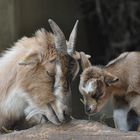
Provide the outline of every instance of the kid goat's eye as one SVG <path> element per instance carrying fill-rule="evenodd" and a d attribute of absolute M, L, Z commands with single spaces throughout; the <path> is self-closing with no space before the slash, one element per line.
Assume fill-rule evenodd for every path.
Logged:
<path fill-rule="evenodd" d="M 95 93 L 93 96 L 91 93 L 91 98 L 96 98 L 96 97 Z"/>

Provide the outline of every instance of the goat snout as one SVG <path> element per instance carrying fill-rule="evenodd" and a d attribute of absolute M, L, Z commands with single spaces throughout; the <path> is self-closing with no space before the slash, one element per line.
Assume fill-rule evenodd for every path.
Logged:
<path fill-rule="evenodd" d="M 86 113 L 89 113 L 87 114 L 91 113 L 91 107 L 88 105 L 86 105 L 85 108 Z"/>
<path fill-rule="evenodd" d="M 70 112 L 66 111 L 63 111 L 64 120 L 65 122 L 70 121 Z"/>

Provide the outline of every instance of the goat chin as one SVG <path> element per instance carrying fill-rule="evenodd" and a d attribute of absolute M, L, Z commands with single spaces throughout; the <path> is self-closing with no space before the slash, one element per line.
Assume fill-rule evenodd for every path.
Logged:
<path fill-rule="evenodd" d="M 45 108 L 41 109 L 32 107 L 29 107 L 25 109 L 26 119 L 28 122 L 32 122 L 33 123 L 35 122 L 37 124 L 44 123 L 48 121 L 49 121 L 55 124 L 55 125 L 59 125 L 63 122 L 59 119 L 59 115 L 58 117 L 57 114 L 50 104 L 48 104 Z"/>
<path fill-rule="evenodd" d="M 40 111 L 40 112 L 36 110 L 31 111 L 26 117 L 26 121 L 31 123 L 34 124 L 43 124 L 49 121 L 55 124 L 56 125 L 60 125 L 61 123 L 55 113 L 52 109 L 53 108 L 49 108 L 49 110 L 44 111 L 46 112 L 41 111 L 43 112 Z"/>

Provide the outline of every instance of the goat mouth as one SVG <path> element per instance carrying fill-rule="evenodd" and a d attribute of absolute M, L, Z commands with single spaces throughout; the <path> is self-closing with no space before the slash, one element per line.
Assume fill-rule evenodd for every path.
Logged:
<path fill-rule="evenodd" d="M 98 112 L 96 107 L 95 109 L 89 112 L 85 111 L 86 114 L 92 116 L 96 115 Z"/>
<path fill-rule="evenodd" d="M 53 113 L 53 115 L 54 115 L 56 120 L 59 125 L 61 122 L 58 117 L 55 111 L 51 105 L 51 109 Z"/>
<path fill-rule="evenodd" d="M 69 115 L 68 117 L 65 113 L 64 118 L 65 119 L 60 119 L 54 108 L 50 105 L 51 106 L 51 110 L 52 110 L 54 117 L 55 115 L 55 120 L 57 121 L 57 125 L 64 124 L 70 121 L 71 119 Z"/>
<path fill-rule="evenodd" d="M 53 123 L 57 125 L 60 125 L 61 123 L 61 122 L 58 116 L 57 115 L 57 114 L 51 105 L 50 104 L 48 105 L 51 113 L 51 115 L 53 119 L 54 120 L 52 120 L 48 118 L 47 118 L 46 114 L 45 117 L 46 119 Z"/>

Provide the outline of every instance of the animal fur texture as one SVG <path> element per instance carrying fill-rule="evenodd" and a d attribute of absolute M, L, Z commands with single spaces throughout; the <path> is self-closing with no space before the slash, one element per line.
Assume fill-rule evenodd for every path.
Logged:
<path fill-rule="evenodd" d="M 38 30 L 32 38 L 24 37 L 14 44 L 15 45 L 3 53 L 0 59 L 0 127 L 11 127 L 14 123 L 23 118 L 27 121 L 31 121 L 36 123 L 42 123 L 46 122 L 46 118 L 53 123 L 58 125 L 66 121 L 69 117 L 71 113 L 71 85 L 72 81 L 76 76 L 79 70 L 79 66 L 78 61 L 79 57 L 77 57 L 78 52 L 75 51 L 75 44 L 76 38 L 78 21 L 75 25 L 68 41 L 66 41 L 63 33 L 56 23 L 50 19 L 49 22 L 54 34 L 48 32 L 44 29 Z"/>
<path fill-rule="evenodd" d="M 83 69 L 83 73 L 81 75 L 80 83 L 79 87 L 80 91 L 84 98 L 85 110 L 87 114 L 93 114 L 98 112 L 103 108 L 110 98 L 112 95 L 113 97 L 113 115 L 116 128 L 119 128 L 120 130 L 129 131 L 129 130 L 133 131 L 138 130 L 140 113 L 140 52 L 127 52 L 123 53 L 118 57 L 110 62 L 105 66 L 92 66 L 88 59 L 86 57 L 84 53 L 81 53 L 81 61 Z"/>

